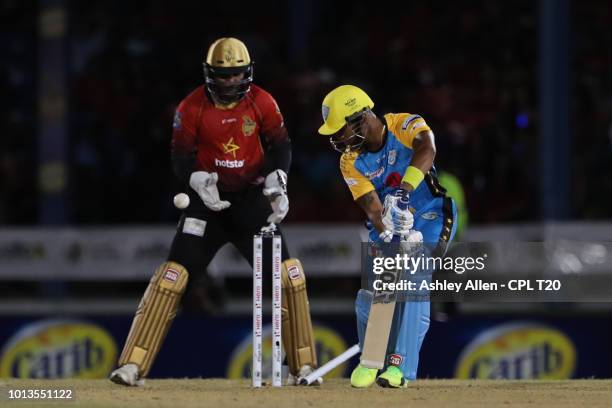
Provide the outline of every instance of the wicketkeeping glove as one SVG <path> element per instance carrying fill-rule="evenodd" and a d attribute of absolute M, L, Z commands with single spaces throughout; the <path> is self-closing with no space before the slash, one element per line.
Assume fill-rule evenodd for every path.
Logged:
<path fill-rule="evenodd" d="M 221 211 L 231 206 L 230 202 L 221 200 L 219 194 L 216 184 L 218 180 L 218 175 L 216 172 L 210 173 L 203 171 L 198 171 L 191 174 L 189 182 L 190 187 L 197 193 L 204 203 L 206 207 L 214 211 Z"/>
<path fill-rule="evenodd" d="M 267 222 L 278 224 L 284 219 L 289 209 L 289 202 L 287 194 L 287 175 L 282 169 L 276 169 L 265 177 L 263 194 L 268 197 L 273 211 L 273 213 L 268 217 Z"/>

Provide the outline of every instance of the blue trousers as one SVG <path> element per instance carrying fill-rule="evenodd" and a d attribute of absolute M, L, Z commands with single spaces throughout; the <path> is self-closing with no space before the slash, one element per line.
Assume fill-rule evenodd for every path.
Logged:
<path fill-rule="evenodd" d="M 430 324 L 430 303 L 428 299 L 418 301 L 401 301 L 396 304 L 387 350 L 391 363 L 400 367 L 406 379 L 411 380 L 416 379 L 419 359 L 419 352 Z M 440 197 L 433 200 L 431 204 L 414 215 L 414 229 L 422 233 L 423 237 L 426 256 L 444 256 L 447 246 L 453 240 L 456 230 L 457 209 L 454 202 L 450 198 Z M 372 292 L 362 289 L 358 293 L 355 304 L 359 342 L 362 349 L 372 298 Z M 370 231 L 370 239 L 374 242 L 376 231 Z M 434 271 L 420 271 L 423 276 Z"/>

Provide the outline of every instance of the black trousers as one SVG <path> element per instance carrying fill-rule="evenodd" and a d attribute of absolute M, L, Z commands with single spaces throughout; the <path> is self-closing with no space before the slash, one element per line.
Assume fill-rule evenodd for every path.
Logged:
<path fill-rule="evenodd" d="M 263 195 L 262 186 L 257 186 L 238 192 L 220 192 L 221 199 L 229 201 L 232 205 L 224 210 L 216 212 L 207 208 L 195 191 L 189 188 L 190 205 L 183 212 L 176 231 L 169 255 L 167 259 L 183 265 L 189 274 L 188 292 L 194 283 L 203 280 L 207 277 L 206 269 L 219 249 L 227 243 L 232 243 L 252 267 L 253 251 L 253 235 L 258 233 L 262 227 L 268 225 L 267 218 L 273 212 L 267 197 Z M 264 277 L 269 273 L 271 262 L 270 245 L 264 245 L 263 257 Z M 284 238 L 282 244 L 282 260 L 290 258 Z M 281 229 L 277 226 L 277 234 L 283 235 Z"/>

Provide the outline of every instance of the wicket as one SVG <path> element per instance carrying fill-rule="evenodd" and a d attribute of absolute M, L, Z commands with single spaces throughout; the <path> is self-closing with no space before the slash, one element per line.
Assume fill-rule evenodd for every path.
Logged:
<path fill-rule="evenodd" d="M 273 229 L 254 235 L 253 240 L 253 331 L 252 386 L 258 388 L 262 386 L 262 334 L 263 280 L 263 245 L 264 239 L 272 239 L 272 386 L 277 387 L 282 386 L 282 349 L 281 328 L 282 324 L 281 303 L 282 290 L 281 279 L 282 244 L 280 235 L 276 235 Z"/>

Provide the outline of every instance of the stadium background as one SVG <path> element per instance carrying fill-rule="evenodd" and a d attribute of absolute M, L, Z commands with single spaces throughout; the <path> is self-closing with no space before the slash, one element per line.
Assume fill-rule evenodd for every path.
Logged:
<path fill-rule="evenodd" d="M 461 239 L 500 241 L 610 240 L 612 177 L 612 14 L 606 2 L 561 0 L 380 3 L 307 1 L 209 2 L 104 2 L 1 0 L 0 11 L 0 377 L 103 377 L 111 369 L 153 266 L 164 258 L 178 214 L 170 199 L 180 190 L 171 173 L 168 148 L 173 112 L 181 98 L 202 82 L 201 61 L 210 41 L 229 34 L 245 41 L 256 64 L 254 80 L 277 98 L 293 141 L 294 160 L 289 182 L 291 210 L 286 220 L 288 235 L 308 274 L 313 314 L 322 357 L 336 354 L 356 341 L 351 303 L 359 281 L 354 240 L 363 217 L 342 182 L 335 153 L 317 132 L 322 97 L 338 83 L 355 83 L 366 89 L 377 103 L 376 112 L 405 111 L 421 113 L 436 133 L 438 168 L 457 177 L 464 191 L 469 223 Z M 423 351 L 421 376 L 538 378 L 611 377 L 609 303 L 578 303 L 438 305 Z M 213 281 L 190 294 L 183 314 L 178 317 L 151 375 L 161 377 L 246 375 L 250 324 L 249 273 L 227 249 L 211 267 Z"/>

